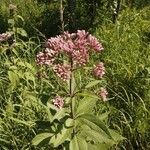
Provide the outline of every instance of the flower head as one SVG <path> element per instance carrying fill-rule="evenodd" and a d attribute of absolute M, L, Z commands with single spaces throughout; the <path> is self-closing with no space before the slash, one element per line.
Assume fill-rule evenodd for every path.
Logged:
<path fill-rule="evenodd" d="M 89 33 L 84 30 L 78 30 L 76 34 L 77 34 L 77 38 L 80 39 L 87 39 L 87 38 L 89 34 Z"/>
<path fill-rule="evenodd" d="M 53 69 L 54 71 L 57 75 L 59 77 L 63 80 L 65 81 L 69 79 L 70 77 L 70 66 L 66 65 L 56 64 L 58 65 L 54 65 Z"/>
<path fill-rule="evenodd" d="M 0 42 L 6 41 L 13 35 L 11 33 L 8 32 L 0 34 Z"/>
<path fill-rule="evenodd" d="M 89 54 L 86 49 L 82 48 L 84 49 L 78 49 L 73 51 L 72 56 L 74 64 L 75 65 L 82 66 L 86 65 L 89 59 Z"/>
<path fill-rule="evenodd" d="M 98 52 L 103 50 L 104 49 L 101 44 L 96 37 L 95 37 L 90 34 L 88 37 L 88 40 L 90 48 L 93 49 Z"/>
<path fill-rule="evenodd" d="M 63 99 L 59 96 L 57 96 L 53 99 L 53 103 L 57 108 L 61 109 L 63 107 L 64 103 Z"/>
<path fill-rule="evenodd" d="M 79 30 L 75 33 L 73 33 L 65 32 L 61 35 L 54 37 L 52 37 L 47 41 L 46 46 L 47 47 L 45 51 L 38 54 L 36 60 L 37 64 L 46 65 L 50 65 L 52 66 L 54 71 L 59 77 L 65 81 L 70 78 L 70 70 L 74 70 L 77 66 L 84 66 L 89 62 L 90 50 L 91 49 L 93 49 L 98 52 L 102 50 L 103 48 L 101 44 L 101 43 L 98 42 L 97 38 L 93 36 L 84 30 Z M 65 55 L 64 59 L 65 58 L 68 57 L 67 60 L 69 60 L 71 60 L 73 68 L 68 67 L 68 65 L 64 65 L 57 63 L 58 57 L 58 56 L 62 56 Z M 104 68 L 102 64 L 98 64 L 94 70 L 95 75 L 101 77 L 104 75 Z M 68 64 L 71 62 L 68 61 Z"/>
<path fill-rule="evenodd" d="M 93 70 L 95 76 L 101 78 L 102 78 L 105 73 L 105 68 L 103 63 L 101 61 L 99 64 L 95 65 L 94 69 Z"/>
<path fill-rule="evenodd" d="M 54 57 L 56 54 L 56 52 L 54 50 L 46 48 L 44 52 L 39 52 L 36 57 L 36 61 L 38 65 L 49 65 L 53 63 L 55 59 Z"/>
<path fill-rule="evenodd" d="M 105 88 L 101 88 L 99 94 L 99 95 L 105 103 L 106 100 L 107 102 L 107 97 L 108 93 L 106 89 Z"/>
<path fill-rule="evenodd" d="M 59 53 L 62 48 L 63 42 L 63 40 L 61 36 L 58 36 L 54 37 L 50 37 L 52 38 L 48 39 L 47 44 L 46 44 L 48 48 L 53 50 L 57 53 Z"/>
<path fill-rule="evenodd" d="M 101 44 L 96 37 L 93 36 L 84 30 L 79 30 L 75 33 L 64 32 L 64 34 L 48 39 L 47 43 L 47 47 L 53 50 L 58 53 L 64 53 L 68 55 L 70 58 L 70 56 L 73 57 L 73 62 L 74 60 L 75 64 L 83 65 L 87 64 L 88 60 L 89 53 L 89 49 L 93 49 L 98 52 L 102 50 L 103 48 Z"/>

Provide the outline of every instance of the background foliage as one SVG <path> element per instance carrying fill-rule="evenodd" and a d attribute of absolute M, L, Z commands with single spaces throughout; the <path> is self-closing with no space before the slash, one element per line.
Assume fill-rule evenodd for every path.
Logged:
<path fill-rule="evenodd" d="M 138 0 L 134 1 L 124 0 L 120 0 L 120 8 L 115 21 L 114 16 L 115 0 L 110 1 L 104 0 L 95 0 L 90 1 L 82 0 L 76 0 L 76 7 L 73 8 L 74 12 L 75 23 L 73 27 L 70 27 L 69 20 L 70 10 L 67 1 L 64 1 L 64 14 L 65 30 L 85 29 L 95 34 L 102 42 L 105 50 L 102 55 L 93 56 L 93 62 L 100 59 L 104 60 L 107 71 L 106 76 L 107 82 L 107 86 L 109 93 L 109 101 L 106 103 L 99 103 L 95 109 L 95 114 L 99 115 L 103 113 L 108 112 L 104 119 L 108 125 L 123 135 L 127 139 L 112 148 L 113 149 L 126 149 L 135 150 L 137 149 L 146 150 L 150 148 L 150 144 L 149 140 L 150 136 L 150 111 L 150 38 L 150 4 L 149 0 Z M 28 36 L 23 36 L 17 33 L 16 32 L 17 37 L 15 46 L 10 46 L 11 44 L 5 42 L 3 47 L 0 47 L 0 134 L 0 149 L 14 149 L 18 150 L 37 149 L 49 149 L 45 146 L 44 148 L 33 146 L 31 145 L 31 141 L 35 135 L 44 129 L 49 125 L 47 116 L 48 112 L 44 104 L 53 96 L 52 91 L 58 91 L 56 86 L 54 90 L 54 85 L 57 85 L 50 73 L 48 78 L 44 77 L 37 78 L 36 74 L 38 69 L 35 63 L 35 57 L 38 51 L 42 50 L 43 44 L 40 43 L 46 39 L 42 36 L 53 36 L 61 32 L 60 16 L 59 9 L 59 1 L 54 1 L 28 0 L 24 1 L 16 0 L 0 0 L 0 33 L 7 31 L 9 27 L 8 19 L 10 19 L 9 12 L 9 3 L 17 5 L 17 14 L 23 17 L 23 21 L 17 21 L 16 26 L 23 29 L 27 32 Z M 45 121 L 44 125 L 41 121 Z"/>

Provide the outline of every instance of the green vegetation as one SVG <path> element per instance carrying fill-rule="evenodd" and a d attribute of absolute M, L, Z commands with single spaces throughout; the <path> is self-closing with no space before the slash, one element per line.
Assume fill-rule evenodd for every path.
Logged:
<path fill-rule="evenodd" d="M 6 41 L 0 41 L 0 136 L 0 149 L 5 150 L 13 149 L 16 150 L 28 150 L 69 149 L 82 150 L 86 149 L 91 150 L 106 150 L 111 149 L 128 150 L 146 150 L 150 149 L 150 110 L 150 15 L 150 9 L 149 0 L 138 0 L 134 1 L 124 0 L 119 1 L 115 0 L 110 1 L 104 0 L 91 1 L 87 0 L 76 0 L 76 4 L 69 5 L 69 1 L 63 1 L 64 13 L 64 29 L 76 32 L 77 29 L 84 29 L 95 35 L 103 45 L 104 51 L 99 54 L 94 52 L 91 56 L 91 60 L 89 65 L 83 69 L 79 69 L 76 74 L 76 82 L 80 92 L 77 96 L 77 118 L 78 118 L 76 126 L 82 127 L 77 129 L 81 132 L 74 133 L 70 142 L 68 139 L 68 130 L 71 129 L 64 126 L 72 126 L 72 120 L 68 118 L 66 107 L 58 111 L 53 105 L 52 100 L 55 97 L 56 93 L 65 97 L 65 104 L 69 101 L 64 92 L 68 90 L 67 84 L 58 79 L 50 67 L 39 67 L 36 63 L 36 57 L 37 53 L 45 49 L 45 45 L 46 37 L 56 36 L 62 32 L 60 17 L 60 1 L 51 0 L 53 1 L 43 0 L 0 0 L 0 33 L 10 32 L 12 36 Z M 106 70 L 103 80 L 93 79 L 91 71 L 91 66 L 100 61 L 104 62 Z M 103 101 L 96 96 L 97 92 L 102 86 L 106 87 L 108 94 L 107 101 Z M 10 4 L 17 5 L 17 10 L 10 15 Z M 60 63 L 62 58 L 66 58 L 66 56 L 60 56 Z M 117 11 L 116 5 L 117 3 L 120 11 Z M 81 91 L 84 86 L 86 91 Z M 83 113 L 91 113 L 87 116 Z M 71 19 L 75 20 L 73 25 Z M 102 129 L 106 132 L 100 133 Z M 66 133 L 62 128 L 67 129 Z M 95 120 L 93 118 L 94 114 Z"/>
<path fill-rule="evenodd" d="M 105 62 L 107 70 L 108 85 L 112 98 L 110 105 L 113 110 L 112 116 L 110 118 L 110 122 L 114 128 L 121 130 L 123 134 L 127 139 L 124 144 L 126 148 L 133 149 L 149 149 L 149 143 L 148 141 L 150 129 L 149 128 L 149 122 L 150 118 L 149 109 L 150 105 L 149 98 L 149 88 L 150 84 L 149 75 L 150 62 L 149 59 L 150 55 L 149 34 L 150 30 L 149 13 L 150 15 L 149 7 L 147 7 L 139 11 L 134 9 L 130 10 L 128 9 L 123 11 L 120 15 L 116 24 L 106 24 L 96 30 L 97 37 L 101 37 L 102 41 L 105 45 L 105 51 L 102 57 Z"/>

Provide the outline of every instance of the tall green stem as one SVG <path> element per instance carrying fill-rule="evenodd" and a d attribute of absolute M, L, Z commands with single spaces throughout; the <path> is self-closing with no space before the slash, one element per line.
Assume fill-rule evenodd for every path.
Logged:
<path fill-rule="evenodd" d="M 72 57 L 70 57 L 70 63 L 71 71 L 70 75 L 69 88 L 69 93 L 71 100 L 70 109 L 71 107 L 71 118 L 74 119 L 74 111 L 75 103 L 74 99 L 74 95 L 73 91 L 74 93 L 73 84 L 73 64 Z M 75 128 L 74 126 L 72 138 L 74 137 L 75 133 Z"/>
<path fill-rule="evenodd" d="M 70 57 L 70 65 L 71 71 L 70 75 L 69 88 L 69 93 L 71 100 L 71 115 L 73 118 L 73 110 L 72 106 L 73 98 L 73 89 L 72 85 L 73 75 L 73 64 L 72 57 Z"/>
<path fill-rule="evenodd" d="M 60 14 L 61 28 L 61 32 L 64 33 L 64 20 L 63 15 L 64 11 L 63 4 L 63 0 L 61 0 L 60 3 Z"/>

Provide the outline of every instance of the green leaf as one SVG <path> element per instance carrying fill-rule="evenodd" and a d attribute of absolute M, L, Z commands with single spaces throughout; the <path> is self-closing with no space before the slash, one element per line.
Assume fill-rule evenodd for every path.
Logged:
<path fill-rule="evenodd" d="M 50 109 L 57 111 L 58 111 L 58 108 L 52 104 L 50 100 L 48 100 L 47 103 L 47 108 Z"/>
<path fill-rule="evenodd" d="M 27 32 L 22 28 L 15 28 L 18 30 L 15 30 L 18 34 L 24 37 L 27 37 Z"/>
<path fill-rule="evenodd" d="M 52 136 L 54 134 L 48 133 L 43 133 L 36 135 L 32 140 L 32 145 L 38 145 L 39 144 L 44 140 Z"/>
<path fill-rule="evenodd" d="M 23 23 L 24 21 L 24 20 L 22 16 L 18 15 L 15 17 L 19 18 Z"/>
<path fill-rule="evenodd" d="M 29 63 L 25 62 L 24 64 L 25 64 L 27 68 L 31 70 L 33 72 L 35 72 L 35 70 L 34 66 L 33 66 Z"/>
<path fill-rule="evenodd" d="M 79 147 L 78 143 L 77 138 L 75 135 L 74 137 L 71 141 L 69 146 L 70 148 L 70 150 L 80 150 Z"/>
<path fill-rule="evenodd" d="M 19 69 L 15 66 L 11 66 L 8 68 L 12 71 Z"/>
<path fill-rule="evenodd" d="M 101 80 L 95 80 L 90 82 L 85 86 L 86 90 L 88 88 L 90 88 L 97 85 L 98 84 L 102 82 Z"/>
<path fill-rule="evenodd" d="M 12 26 L 14 26 L 15 22 L 14 19 L 8 19 L 8 24 Z"/>
<path fill-rule="evenodd" d="M 28 81 L 32 81 L 33 83 L 34 88 L 35 86 L 35 76 L 30 72 L 26 72 L 25 71 L 24 76 L 27 82 Z"/>
<path fill-rule="evenodd" d="M 112 129 L 109 129 L 109 131 L 115 142 L 119 142 L 126 139 L 125 137 L 124 137 L 116 131 Z"/>
<path fill-rule="evenodd" d="M 81 132 L 81 136 L 82 136 L 87 139 L 90 140 L 94 141 L 96 143 L 111 143 L 112 145 L 115 144 L 113 139 L 110 139 L 105 133 L 99 132 L 92 130 L 91 129 L 91 128 L 86 125 L 82 126 L 84 127 L 80 127 L 82 128 Z"/>
<path fill-rule="evenodd" d="M 108 129 L 102 121 L 96 116 L 89 114 L 80 114 L 82 115 L 78 116 L 79 121 L 83 122 L 84 123 L 90 127 L 92 129 L 98 132 L 102 131 L 108 135 L 110 139 L 111 138 L 112 138 L 110 133 Z"/>
<path fill-rule="evenodd" d="M 87 150 L 88 148 L 88 147 L 87 143 L 85 139 L 78 136 L 77 137 L 77 138 L 80 150 Z"/>
<path fill-rule="evenodd" d="M 27 81 L 28 80 L 33 81 L 35 84 L 35 76 L 30 72 L 25 72 L 24 75 Z"/>
<path fill-rule="evenodd" d="M 73 139 L 71 141 L 69 146 L 70 148 L 70 150 L 87 150 L 88 146 L 87 148 L 87 143 L 85 139 L 82 138 L 75 135 Z"/>
<path fill-rule="evenodd" d="M 70 138 L 70 137 L 72 133 L 73 124 L 73 120 L 68 118 L 66 121 L 66 126 L 63 126 L 62 130 L 60 130 L 62 131 L 52 137 L 50 140 L 49 144 L 52 144 L 54 146 L 52 147 L 57 147 L 63 143 L 65 142 L 63 141 L 65 141 Z"/>
<path fill-rule="evenodd" d="M 88 143 L 88 150 L 100 150 L 102 149 L 98 149 L 97 145 Z"/>
<path fill-rule="evenodd" d="M 106 120 L 107 120 L 108 116 L 110 113 L 111 112 L 106 112 L 102 114 L 100 114 L 99 118 L 101 121 Z"/>
<path fill-rule="evenodd" d="M 18 74 L 12 71 L 8 71 L 8 76 L 11 83 L 12 87 L 16 88 L 16 86 L 17 86 L 19 82 L 19 78 Z"/>
<path fill-rule="evenodd" d="M 83 114 L 84 113 L 90 113 L 93 109 L 96 103 L 97 99 L 96 98 L 86 97 L 82 99 L 79 101 L 79 104 L 77 110 L 77 115 L 81 113 Z"/>
<path fill-rule="evenodd" d="M 67 97 L 66 99 L 65 97 L 65 104 L 70 104 L 71 100 L 71 97 Z"/>
<path fill-rule="evenodd" d="M 111 145 L 103 143 L 94 144 L 90 144 L 89 142 L 88 146 L 88 150 L 110 150 L 111 146 Z"/>
<path fill-rule="evenodd" d="M 85 92 L 75 94 L 78 96 L 89 97 L 97 99 L 99 99 L 99 97 L 93 93 L 88 91 L 83 91 Z"/>
<path fill-rule="evenodd" d="M 17 64 L 18 66 L 25 67 L 25 63 L 22 61 L 18 61 Z"/>
<path fill-rule="evenodd" d="M 62 109 L 58 110 L 51 120 L 52 123 L 55 119 L 59 120 L 65 116 L 66 115 L 65 111 L 66 113 L 66 108 L 60 108 Z"/>
<path fill-rule="evenodd" d="M 37 98 L 34 92 L 26 91 L 28 90 L 24 90 L 23 89 L 22 94 L 23 99 L 28 100 L 29 102 L 29 100 L 33 101 L 37 101 Z"/>

